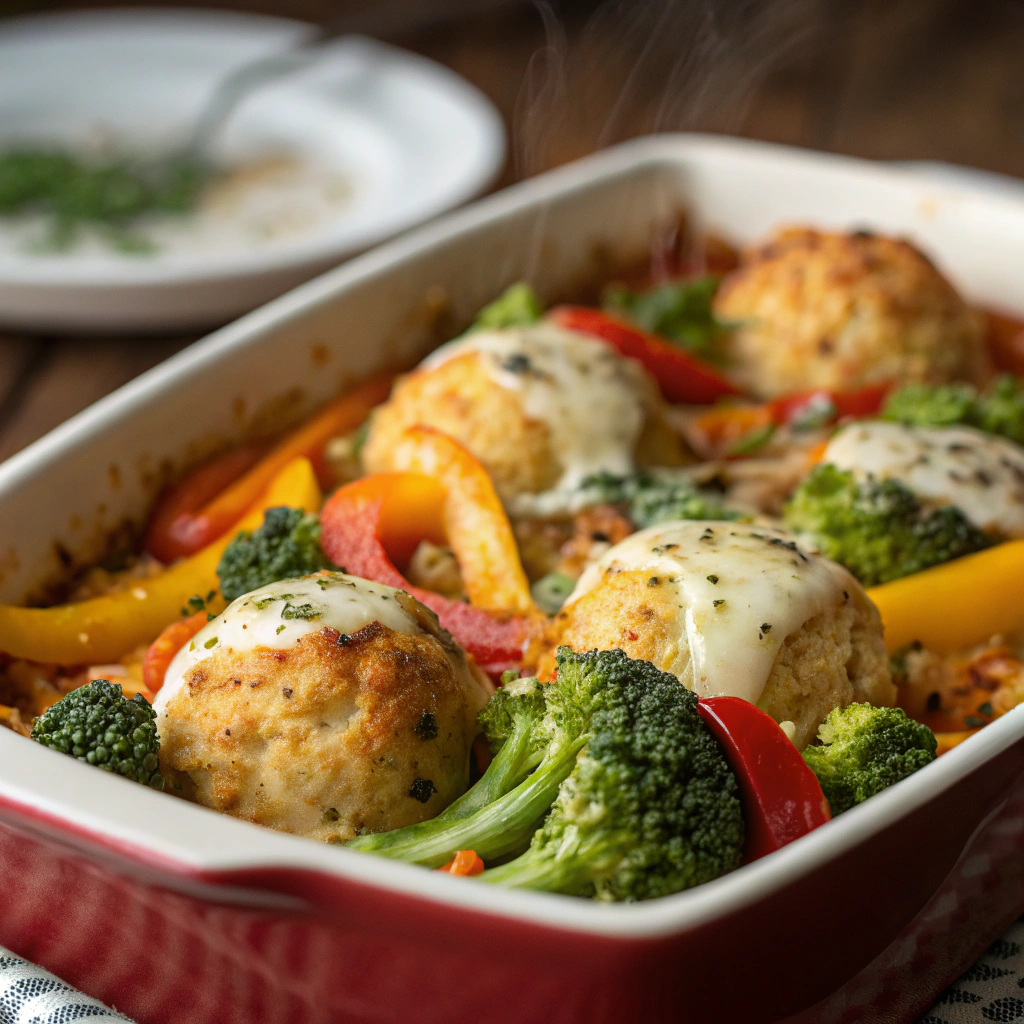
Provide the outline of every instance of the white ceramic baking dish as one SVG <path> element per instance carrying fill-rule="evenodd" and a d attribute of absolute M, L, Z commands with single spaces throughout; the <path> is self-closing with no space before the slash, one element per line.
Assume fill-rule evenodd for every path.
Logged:
<path fill-rule="evenodd" d="M 9 883 L 0 889 L 0 941 L 147 1021 L 365 1020 L 624 1021 L 774 1019 L 806 1009 L 844 985 L 844 995 L 816 1007 L 814 1019 L 847 1019 L 852 1006 L 885 1005 L 888 1020 L 913 1014 L 1024 902 L 1019 796 L 1024 760 L 1024 714 L 1015 711 L 910 779 L 788 847 L 709 885 L 646 905 L 606 906 L 562 897 L 505 891 L 261 829 L 109 777 L 0 729 L 0 860 Z M 786 221 L 905 234 L 921 244 L 973 301 L 1012 308 L 1024 283 L 1024 204 L 848 159 L 723 138 L 664 136 L 631 143 L 514 187 L 349 263 L 258 310 L 144 375 L 0 466 L 0 599 L 16 601 L 99 555 L 112 528 L 141 521 L 165 473 L 266 421 L 299 416 L 352 381 L 416 358 L 438 339 L 438 315 L 454 331 L 506 284 L 525 277 L 552 298 L 614 263 L 643 255 L 657 226 L 683 209 L 728 238 L 745 242 Z M 102 924 L 102 949 L 67 922 Z M 981 898 L 998 883 L 1004 903 Z"/>

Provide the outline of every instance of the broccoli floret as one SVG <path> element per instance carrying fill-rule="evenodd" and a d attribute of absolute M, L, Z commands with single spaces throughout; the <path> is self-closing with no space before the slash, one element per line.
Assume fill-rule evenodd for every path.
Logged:
<path fill-rule="evenodd" d="M 606 699 L 597 703 L 590 718 L 589 740 L 572 771 L 561 786 L 551 812 L 534 836 L 528 851 L 509 863 L 483 872 L 480 879 L 497 884 L 588 896 L 607 901 L 634 901 L 664 896 L 708 881 L 740 866 L 744 837 L 744 825 L 737 781 L 723 752 L 698 715 L 696 695 L 650 663 L 629 659 L 621 650 L 574 654 L 563 649 L 559 655 L 559 672 L 594 672 L 606 679 Z"/>
<path fill-rule="evenodd" d="M 124 696 L 120 686 L 103 679 L 96 679 L 66 695 L 35 720 L 30 737 L 43 745 L 105 770 L 157 789 L 164 788 L 164 780 L 158 770 L 159 741 L 153 708 L 140 693 L 129 699 Z"/>
<path fill-rule="evenodd" d="M 983 394 L 969 384 L 957 384 L 933 386 L 918 384 L 907 385 L 890 396 L 881 414 L 883 419 L 920 426 L 940 427 L 964 424 L 1024 445 L 1024 385 L 1010 373 L 997 378 Z"/>
<path fill-rule="evenodd" d="M 876 707 L 866 703 L 856 703 L 831 712 L 819 729 L 818 738 L 821 745 L 805 748 L 803 758 L 815 773 L 830 804 L 833 816 L 839 814 L 907 777 L 936 758 L 936 738 L 928 727 L 908 717 L 900 708 Z"/>
<path fill-rule="evenodd" d="M 620 284 L 609 285 L 602 296 L 602 304 L 607 311 L 624 316 L 645 330 L 665 337 L 691 352 L 707 357 L 715 356 L 716 341 L 725 328 L 713 315 L 712 302 L 719 283 L 719 277 L 708 275 L 693 280 L 669 282 L 646 291 L 634 291 Z"/>
<path fill-rule="evenodd" d="M 217 568 L 223 597 L 229 601 L 279 580 L 307 575 L 323 569 L 336 569 L 320 547 L 320 524 L 317 518 L 299 509 L 282 506 L 266 509 L 262 526 L 253 531 L 240 531 L 225 549 Z"/>
<path fill-rule="evenodd" d="M 737 783 L 723 752 L 696 713 L 697 698 L 672 676 L 616 650 L 579 654 L 560 648 L 555 681 L 541 686 L 534 680 L 516 680 L 505 695 L 497 694 L 480 719 L 498 754 L 477 784 L 436 819 L 393 832 L 361 837 L 349 844 L 355 848 L 430 866 L 442 864 L 458 849 L 473 849 L 487 861 L 529 849 L 520 858 L 480 876 L 490 882 L 619 900 L 643 899 L 670 893 L 713 878 L 738 866 L 745 834 Z M 536 761 L 539 766 L 516 784 L 513 763 L 519 773 Z"/>
<path fill-rule="evenodd" d="M 640 471 L 630 476 L 620 476 L 604 471 L 588 476 L 580 485 L 579 500 L 582 505 L 601 504 L 625 505 L 629 517 L 639 529 L 665 522 L 684 520 L 735 520 L 743 517 L 743 513 L 727 508 L 719 495 L 697 487 L 688 476 L 677 471 L 661 470 L 657 471 Z"/>
<path fill-rule="evenodd" d="M 783 513 L 788 527 L 806 538 L 821 554 L 847 567 L 866 587 L 887 582 L 988 547 L 993 542 L 953 505 L 927 511 L 909 489 L 897 480 L 879 481 L 871 477 L 859 484 L 852 473 L 827 463 L 815 467 L 793 494 Z"/>
<path fill-rule="evenodd" d="M 471 329 L 498 329 L 521 326 L 529 326 L 540 320 L 544 312 L 544 305 L 531 286 L 523 281 L 510 286 L 496 299 L 480 310 Z"/>

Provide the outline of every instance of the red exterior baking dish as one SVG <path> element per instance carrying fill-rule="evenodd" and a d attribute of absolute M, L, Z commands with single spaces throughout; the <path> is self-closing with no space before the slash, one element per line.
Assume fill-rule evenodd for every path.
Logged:
<path fill-rule="evenodd" d="M 648 904 L 608 906 L 545 894 L 511 892 L 265 830 L 111 777 L 0 729 L 0 942 L 147 1024 L 313 1021 L 479 1022 L 770 1021 L 796 1014 L 804 1021 L 908 1020 L 1024 907 L 1024 715 L 1014 711 L 921 772 L 780 851 L 703 887 Z M 0 599 L 17 600 L 42 586 L 68 556 L 82 564 L 100 554 L 105 535 L 124 521 L 139 523 L 166 467 L 191 460 L 270 415 L 296 417 L 353 379 L 415 358 L 509 282 L 527 276 L 550 298 L 648 247 L 656 225 L 682 209 L 741 242 L 791 220 L 911 234 L 975 300 L 1011 306 L 1019 281 L 1024 205 L 959 189 L 938 189 L 903 171 L 750 143 L 694 137 L 664 137 L 630 144 L 495 196 L 322 277 L 216 334 L 103 401 L 0 467 Z"/>

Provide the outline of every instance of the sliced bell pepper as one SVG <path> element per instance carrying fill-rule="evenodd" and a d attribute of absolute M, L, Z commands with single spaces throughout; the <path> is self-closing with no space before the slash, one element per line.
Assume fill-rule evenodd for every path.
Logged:
<path fill-rule="evenodd" d="M 522 566 L 514 533 L 489 475 L 478 460 L 453 438 L 429 426 L 416 426 L 406 430 L 389 455 L 389 469 L 424 474 L 438 479 L 448 496 L 442 508 L 443 530 L 458 562 L 467 596 L 474 606 L 499 613 L 536 614 L 537 608 L 532 598 L 528 579 Z"/>
<path fill-rule="evenodd" d="M 173 565 L 154 577 L 139 580 L 126 590 L 70 604 L 44 608 L 0 606 L 0 651 L 19 658 L 65 665 L 113 662 L 137 647 L 153 640 L 168 624 L 180 618 L 180 610 L 193 595 L 205 595 L 218 587 L 217 564 L 231 537 L 224 536 L 190 558 Z M 255 529 L 262 524 L 264 509 L 281 505 L 300 507 L 315 514 L 323 499 L 310 460 L 300 457 L 287 462 L 252 504 L 249 512 L 238 524 L 238 529 Z"/>
<path fill-rule="evenodd" d="M 460 445 L 445 436 L 417 428 L 409 433 L 409 447 L 402 457 L 424 466 L 427 451 L 434 450 L 436 477 L 414 472 L 381 473 L 366 477 L 337 490 L 321 512 L 322 546 L 330 559 L 353 574 L 405 590 L 437 613 L 440 621 L 488 674 L 495 675 L 520 665 L 540 617 L 529 598 L 519 593 L 518 577 L 525 578 L 508 521 L 483 468 Z M 449 599 L 410 585 L 394 562 L 405 563 L 421 540 L 450 544 L 463 570 L 467 591 L 485 603 L 486 608 Z M 496 592 L 487 594 L 487 587 L 498 580 L 506 580 Z M 513 604 L 511 608 L 500 609 L 495 593 Z M 489 533 L 483 544 L 475 531 Z M 494 560 L 483 566 L 482 553 Z"/>
<path fill-rule="evenodd" d="M 1024 628 L 1024 538 L 999 545 L 870 589 L 866 592 L 881 612 L 887 649 L 892 653 L 917 640 L 928 649 L 940 654 L 950 653 L 988 641 L 994 634 L 1011 633 Z"/>
<path fill-rule="evenodd" d="M 161 495 L 151 516 L 143 543 L 144 549 L 160 561 L 170 563 L 185 554 L 203 508 L 230 485 L 255 465 L 267 452 L 267 445 L 251 444 L 228 452 L 214 458 L 191 472 Z"/>
<path fill-rule="evenodd" d="M 667 340 L 641 331 L 626 322 L 597 309 L 586 307 L 560 306 L 548 313 L 548 319 L 566 329 L 593 336 L 608 342 L 623 355 L 640 363 L 655 377 L 666 400 L 676 403 L 707 405 L 722 397 L 741 394 L 740 390 L 715 369 Z"/>
<path fill-rule="evenodd" d="M 697 712 L 722 745 L 740 785 L 747 833 L 743 861 L 749 863 L 784 846 L 830 820 L 831 812 L 818 780 L 797 749 L 773 719 L 748 701 L 733 696 L 718 696 L 699 699 Z"/>
<path fill-rule="evenodd" d="M 877 415 L 889 390 L 889 386 L 873 386 L 854 391 L 844 392 L 822 389 L 815 389 L 798 393 L 774 400 L 767 405 L 769 421 L 780 426 L 799 422 L 802 416 L 810 416 L 817 410 L 821 411 L 823 425 L 848 417 L 862 418 Z"/>
<path fill-rule="evenodd" d="M 780 427 L 799 423 L 802 417 L 816 425 L 827 425 L 848 417 L 865 417 L 875 415 L 880 409 L 889 389 L 881 386 L 850 392 L 837 392 L 820 389 L 802 392 L 759 405 L 743 405 L 721 404 L 704 412 L 695 419 L 693 427 L 703 444 L 699 446 L 708 457 L 732 456 L 743 442 L 772 427 Z"/>
<path fill-rule="evenodd" d="M 225 479 L 221 487 L 195 501 L 207 479 L 188 477 L 163 498 L 154 513 L 144 544 L 146 550 L 165 563 L 193 554 L 230 530 L 279 471 L 293 459 L 301 456 L 310 460 L 322 486 L 326 488 L 332 482 L 324 461 L 324 447 L 331 438 L 353 430 L 366 420 L 373 408 L 387 397 L 393 379 L 389 376 L 369 381 L 333 401 L 282 440 L 248 470 L 240 470 L 232 480 Z M 196 477 L 209 468 L 211 479 L 216 475 L 208 465 L 196 471 Z"/>

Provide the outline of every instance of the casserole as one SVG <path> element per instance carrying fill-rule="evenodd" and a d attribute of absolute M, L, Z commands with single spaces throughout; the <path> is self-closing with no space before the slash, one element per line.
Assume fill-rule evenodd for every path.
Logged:
<path fill-rule="evenodd" d="M 259 830 L 177 801 L 164 803 L 118 778 L 83 776 L 87 768 L 0 734 L 0 796 L 4 866 L 12 884 L 0 899 L 0 941 L 144 1020 L 564 1020 L 777 1019 L 806 1009 L 872 967 L 849 991 L 874 1001 L 885 984 L 896 1016 L 919 1009 L 985 940 L 1020 909 L 1017 901 L 983 913 L 977 897 L 951 945 L 933 954 L 928 990 L 907 983 L 922 976 L 916 938 L 951 921 L 951 906 L 981 885 L 1001 881 L 1014 896 L 1021 840 L 1014 817 L 1024 758 L 1021 716 L 1010 713 L 918 775 L 772 856 L 689 892 L 637 906 L 603 906 L 536 894 L 499 891 Z M 501 288 L 525 275 L 556 295 L 648 250 L 656 227 L 684 209 L 740 241 L 790 218 L 909 234 L 935 255 L 976 303 L 1010 305 L 1024 206 L 962 190 L 940 190 L 909 175 L 847 160 L 728 140 L 666 137 L 633 143 L 519 186 L 334 271 L 230 326 L 88 410 L 0 468 L 0 597 L 10 602 L 41 591 L 56 574 L 99 557 L 111 531 L 140 520 L 169 466 L 196 459 L 223 438 L 239 439 L 266 417 L 295 418 L 339 389 L 386 366 L 406 365 L 436 342 L 440 316 L 457 327 Z M 843 995 L 821 1012 L 849 1013 L 853 996 Z"/>

